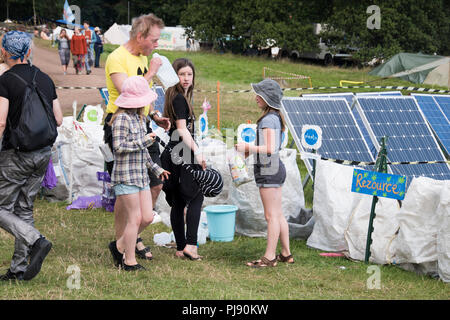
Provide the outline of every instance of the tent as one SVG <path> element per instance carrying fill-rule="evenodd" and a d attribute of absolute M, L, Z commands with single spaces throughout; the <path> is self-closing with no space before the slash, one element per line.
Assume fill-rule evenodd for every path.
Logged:
<path fill-rule="evenodd" d="M 446 57 L 437 55 L 433 55 L 406 53 L 399 53 L 383 64 L 369 72 L 370 75 L 377 75 L 383 77 L 398 77 L 414 83 L 422 83 L 441 86 L 444 87 L 450 87 L 450 80 L 449 76 L 450 70 L 450 57 Z"/>
<path fill-rule="evenodd" d="M 117 45 L 121 45 L 127 42 L 129 38 L 129 33 L 131 29 L 131 25 L 119 25 L 115 23 L 104 33 L 104 37 L 105 43 L 115 44 Z"/>
<path fill-rule="evenodd" d="M 176 26 L 178 27 L 166 27 L 162 29 L 159 41 L 159 48 L 166 50 L 174 50 L 187 51 L 186 41 L 187 43 L 187 38 L 185 34 L 185 29 L 182 27 Z M 119 25 L 115 22 L 104 34 L 104 38 L 106 43 L 121 45 L 128 41 L 129 37 L 129 33 L 131 29 L 131 25 Z M 191 42 L 190 51 L 196 51 L 200 48 L 198 41 Z"/>

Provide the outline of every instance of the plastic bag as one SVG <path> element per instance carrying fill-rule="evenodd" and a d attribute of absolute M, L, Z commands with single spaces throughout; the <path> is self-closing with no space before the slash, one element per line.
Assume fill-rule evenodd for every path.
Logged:
<path fill-rule="evenodd" d="M 101 203 L 103 207 L 106 211 L 113 212 L 116 198 L 114 190 L 112 187 L 111 183 L 111 179 L 108 172 L 97 172 L 97 178 L 99 181 L 103 181 L 103 188 L 101 198 Z"/>
<path fill-rule="evenodd" d="M 86 197 L 78 197 L 74 202 L 73 200 L 72 204 L 66 207 L 66 210 L 77 209 L 90 209 L 101 208 L 102 206 L 101 197 L 99 194 L 98 196 Z"/>
<path fill-rule="evenodd" d="M 249 174 L 247 165 L 246 165 L 243 154 L 238 152 L 233 148 L 227 152 L 227 160 L 229 167 L 233 183 L 237 187 L 245 183 L 252 181 Z"/>
<path fill-rule="evenodd" d="M 53 164 L 51 157 L 43 180 L 41 186 L 46 188 L 48 189 L 52 189 L 57 186 L 58 179 L 57 179 Z"/>

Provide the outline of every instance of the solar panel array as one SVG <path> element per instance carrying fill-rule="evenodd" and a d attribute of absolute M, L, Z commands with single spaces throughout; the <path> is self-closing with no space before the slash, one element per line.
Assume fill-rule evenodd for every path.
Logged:
<path fill-rule="evenodd" d="M 375 159 L 377 155 L 377 151 L 372 141 L 366 128 L 365 127 L 363 122 L 359 114 L 354 106 L 354 101 L 355 95 L 351 92 L 347 93 L 336 93 L 314 94 L 303 94 L 302 97 L 319 97 L 336 98 L 338 97 L 346 99 L 349 105 L 357 123 L 368 146 Z"/>
<path fill-rule="evenodd" d="M 431 95 L 417 94 L 411 94 L 415 99 L 428 122 L 435 133 L 441 144 L 448 154 L 450 154 L 450 124 L 449 120 L 445 115 L 439 104 L 437 102 L 435 96 Z"/>
<path fill-rule="evenodd" d="M 346 99 L 342 98 L 294 97 L 287 97 L 282 100 L 283 110 L 288 127 L 298 147 L 304 151 L 312 151 L 303 149 L 301 142 L 302 127 L 305 125 L 316 125 L 321 127 L 322 131 L 322 145 L 319 151 L 320 155 L 327 158 L 339 159 L 370 162 L 374 160 L 351 111 Z M 305 163 L 310 173 L 312 172 L 312 164 L 308 159 Z"/>
<path fill-rule="evenodd" d="M 395 97 L 378 96 L 374 97 L 366 96 L 361 96 L 356 98 L 358 111 L 362 118 L 371 137 L 372 141 L 379 151 L 379 142 L 383 136 L 388 136 L 387 149 L 389 161 L 443 161 L 445 158 L 430 128 L 427 123 L 414 98 L 409 96 Z M 444 163 L 443 164 L 397 165 L 390 166 L 393 173 L 408 176 L 409 178 L 421 176 L 426 176 L 434 179 L 443 180 L 450 179 L 450 167 Z"/>

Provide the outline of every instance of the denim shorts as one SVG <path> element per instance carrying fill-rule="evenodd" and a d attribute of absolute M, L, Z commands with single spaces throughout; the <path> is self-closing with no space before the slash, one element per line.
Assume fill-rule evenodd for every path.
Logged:
<path fill-rule="evenodd" d="M 279 169 L 277 171 L 272 173 L 273 174 L 268 174 L 264 175 L 264 167 L 265 169 L 269 168 L 257 163 L 254 166 L 254 175 L 257 188 L 277 188 L 283 186 L 286 178 L 286 170 L 283 162 L 279 159 L 279 165 L 271 168 Z"/>
<path fill-rule="evenodd" d="M 119 184 L 114 186 L 114 191 L 116 196 L 123 195 L 138 193 L 141 191 L 148 190 L 150 190 L 150 186 L 146 186 L 143 188 L 133 185 Z"/>

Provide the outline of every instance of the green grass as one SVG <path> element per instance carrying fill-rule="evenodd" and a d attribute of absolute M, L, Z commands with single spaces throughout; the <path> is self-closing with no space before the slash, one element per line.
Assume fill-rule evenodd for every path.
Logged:
<path fill-rule="evenodd" d="M 442 282 L 391 266 L 381 266 L 381 289 L 368 289 L 366 285 L 368 277 L 367 266 L 361 262 L 354 262 L 341 258 L 328 258 L 319 256 L 320 251 L 308 248 L 303 240 L 291 240 L 291 248 L 296 260 L 294 265 L 281 264 L 275 268 L 261 270 L 248 268 L 243 263 L 261 255 L 265 248 L 265 239 L 236 236 L 233 242 L 221 243 L 209 241 L 199 249 L 205 260 L 197 262 L 174 258 L 175 250 L 152 245 L 153 234 L 171 230 L 161 223 L 149 226 L 142 235 L 146 243 L 151 245 L 155 260 L 142 263 L 148 270 L 137 274 L 116 270 L 106 245 L 113 239 L 113 214 L 98 209 L 65 211 L 65 203 L 51 203 L 39 199 L 36 203 L 35 215 L 37 228 L 53 242 L 54 246 L 43 266 L 41 273 L 33 281 L 23 282 L 0 283 L 0 299 L 165 299 L 176 300 L 209 299 L 215 300 L 268 299 L 274 300 L 329 299 L 449 299 L 449 287 Z M 13 250 L 13 238 L 4 231 L 0 231 L 0 268 L 7 270 Z M 71 274 L 66 273 L 71 264 L 80 268 L 80 289 L 69 289 L 66 284 Z"/>
<path fill-rule="evenodd" d="M 221 300 L 260 299 L 350 299 L 379 300 L 390 299 L 448 299 L 450 291 L 448 285 L 434 279 L 403 270 L 395 266 L 379 266 L 381 273 L 381 289 L 368 289 L 366 283 L 371 274 L 367 273 L 367 266 L 362 262 L 352 262 L 343 258 L 328 258 L 319 256 L 320 251 L 307 247 L 304 240 L 291 239 L 291 250 L 296 260 L 294 265 L 279 264 L 276 268 L 257 270 L 246 267 L 245 262 L 258 258 L 264 253 L 266 239 L 236 236 L 233 242 L 221 243 L 209 241 L 198 250 L 206 258 L 200 262 L 181 260 L 174 257 L 175 250 L 155 246 L 152 241 L 155 233 L 170 232 L 170 228 L 161 223 L 150 226 L 141 234 L 146 244 L 151 245 L 155 260 L 143 262 L 148 271 L 137 274 L 118 271 L 113 265 L 107 245 L 114 237 L 114 223 L 113 214 L 98 209 L 65 211 L 66 203 L 50 203 L 44 200 L 37 200 L 35 204 L 36 227 L 55 245 L 44 264 L 41 272 L 33 281 L 25 282 L 0 283 L 0 299 L 168 299 L 172 300 L 213 299 Z M 221 90 L 249 89 L 251 82 L 261 81 L 264 66 L 287 72 L 298 73 L 311 76 L 313 86 L 337 86 L 340 80 L 365 81 L 372 80 L 367 71 L 354 68 L 323 67 L 312 64 L 303 64 L 259 58 L 250 58 L 225 54 L 159 51 L 172 61 L 176 58 L 186 56 L 194 62 L 197 72 L 196 89 L 215 90 L 218 80 L 221 84 Z M 222 94 L 220 98 L 221 128 L 234 128 L 248 120 L 255 122 L 259 114 L 252 93 Z M 14 247 L 14 239 L 0 228 L 0 271 L 8 269 Z M 201 114 L 200 106 L 206 96 L 213 108 L 209 112 L 210 124 L 217 126 L 217 95 L 213 93 L 195 93 L 196 115 Z M 67 281 L 71 275 L 66 272 L 71 264 L 80 267 L 81 284 L 79 290 L 67 288 Z M 312 190 L 310 182 L 304 191 L 307 208 L 312 206 Z M 396 85 L 411 85 L 406 82 L 394 79 L 382 83 Z M 308 86 L 306 81 L 294 83 L 288 82 L 285 87 Z M 305 178 L 306 170 L 302 161 L 298 160 L 301 177 Z M 114 47 L 106 45 L 103 60 Z M 290 91 L 285 94 L 298 96 L 299 92 Z"/>

